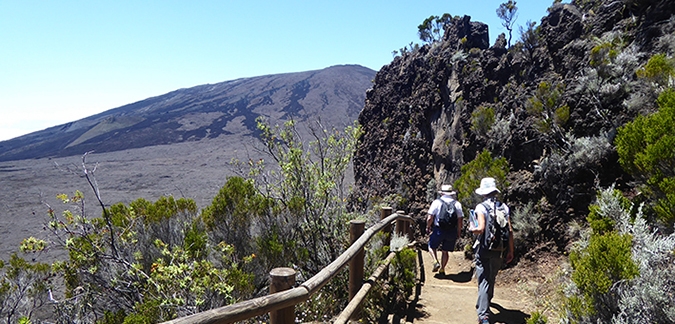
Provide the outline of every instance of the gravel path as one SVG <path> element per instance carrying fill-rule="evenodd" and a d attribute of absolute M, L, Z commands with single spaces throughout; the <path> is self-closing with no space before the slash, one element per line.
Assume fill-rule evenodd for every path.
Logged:
<path fill-rule="evenodd" d="M 477 322 L 475 307 L 477 296 L 477 283 L 473 275 L 473 269 L 472 262 L 464 258 L 463 252 L 452 252 L 446 270 L 446 276 L 441 276 L 431 271 L 433 263 L 429 252 L 422 251 L 422 267 L 423 271 L 421 292 L 414 309 L 407 319 L 413 323 L 459 323 L 464 324 Z M 495 290 L 495 295 L 492 302 L 491 310 L 494 314 L 491 319 L 491 323 L 525 323 L 525 319 L 530 315 L 520 310 L 526 309 L 526 299 L 521 297 L 514 286 L 499 285 L 499 275 L 497 279 L 498 284 Z M 441 255 L 439 251 L 438 255 L 439 259 Z"/>

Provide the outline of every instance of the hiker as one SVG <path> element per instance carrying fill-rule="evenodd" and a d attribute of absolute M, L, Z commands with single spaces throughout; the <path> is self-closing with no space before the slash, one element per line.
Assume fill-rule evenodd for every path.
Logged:
<path fill-rule="evenodd" d="M 475 269 L 478 282 L 478 297 L 476 305 L 479 324 L 489 323 L 489 308 L 494 292 L 495 280 L 498 272 L 501 268 L 504 260 L 508 265 L 514 258 L 513 232 L 511 225 L 508 206 L 500 202 L 497 198 L 498 191 L 494 178 L 483 178 L 475 193 L 482 196 L 484 200 L 475 207 L 476 226 L 471 222 L 469 229 L 477 238 L 475 257 Z M 505 261 L 503 258 L 506 251 Z"/>
<path fill-rule="evenodd" d="M 449 258 L 448 252 L 454 250 L 455 244 L 461 233 L 463 217 L 462 207 L 459 201 L 456 200 L 456 194 L 451 185 L 442 185 L 440 192 L 441 197 L 433 201 L 428 211 L 426 231 L 429 234 L 428 249 L 434 261 L 432 272 L 439 271 L 440 276 L 445 274 L 445 267 Z M 439 263 L 437 256 L 437 250 L 439 246 L 442 252 L 441 262 Z"/>

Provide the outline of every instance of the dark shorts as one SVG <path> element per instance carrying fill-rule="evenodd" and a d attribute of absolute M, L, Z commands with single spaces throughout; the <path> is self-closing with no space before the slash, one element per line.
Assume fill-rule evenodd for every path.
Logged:
<path fill-rule="evenodd" d="M 457 229 L 446 230 L 442 230 L 438 227 L 434 227 L 430 236 L 428 244 L 430 248 L 435 249 L 439 248 L 443 251 L 453 251 L 454 249 L 457 237 Z"/>

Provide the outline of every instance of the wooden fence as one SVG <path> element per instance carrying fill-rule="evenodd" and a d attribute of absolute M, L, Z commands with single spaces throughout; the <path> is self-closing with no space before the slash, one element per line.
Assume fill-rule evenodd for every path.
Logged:
<path fill-rule="evenodd" d="M 383 207 L 381 211 L 380 221 L 364 231 L 365 221 L 351 221 L 350 229 L 351 246 L 335 260 L 311 278 L 294 288 L 296 271 L 290 268 L 275 268 L 270 273 L 271 283 L 269 295 L 210 310 L 165 322 L 169 324 L 217 324 L 232 323 L 252 318 L 270 312 L 270 323 L 275 324 L 281 324 L 294 323 L 295 317 L 294 311 L 295 305 L 305 301 L 333 278 L 343 267 L 349 263 L 349 287 L 350 303 L 337 318 L 335 323 L 345 323 L 359 315 L 360 306 L 373 282 L 383 274 L 394 255 L 392 251 L 386 259 L 385 263 L 377 269 L 365 284 L 363 280 L 364 266 L 364 248 L 367 242 L 377 233 L 383 230 L 390 232 L 392 223 L 396 222 L 396 232 L 400 235 L 408 235 L 412 240 L 412 231 L 413 219 L 400 211 L 393 213 L 391 207 Z"/>

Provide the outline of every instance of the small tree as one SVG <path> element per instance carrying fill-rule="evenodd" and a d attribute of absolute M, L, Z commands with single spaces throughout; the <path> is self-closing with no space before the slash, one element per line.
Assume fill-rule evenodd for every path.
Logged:
<path fill-rule="evenodd" d="M 274 207 L 261 222 L 265 227 L 260 229 L 259 243 L 269 247 L 277 246 L 295 255 L 285 259 L 286 264 L 278 264 L 273 266 L 296 266 L 310 275 L 314 274 L 340 254 L 344 243 L 347 224 L 345 174 L 356 146 L 356 142 L 361 133 L 360 127 L 354 126 L 347 127 L 343 132 L 324 129 L 320 123 L 309 128 L 312 141 L 304 142 L 295 127 L 295 121 L 286 122 L 283 127 L 272 127 L 262 119 L 257 119 L 264 148 L 274 162 L 268 167 L 264 161 L 248 164 L 249 173 L 261 194 L 274 202 Z"/>
<path fill-rule="evenodd" d="M 501 4 L 496 11 L 497 15 L 502 21 L 502 26 L 506 28 L 508 32 L 507 46 L 511 47 L 510 46 L 512 35 L 513 26 L 517 17 L 517 10 L 516 1 L 510 0 L 509 1 Z"/>
<path fill-rule="evenodd" d="M 421 40 L 427 43 L 432 43 L 441 40 L 444 33 L 445 27 L 451 20 L 452 16 L 446 12 L 442 17 L 432 15 L 423 21 L 423 23 L 418 26 L 418 34 Z"/>

